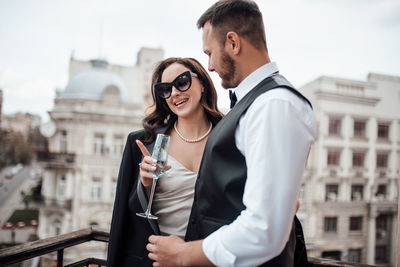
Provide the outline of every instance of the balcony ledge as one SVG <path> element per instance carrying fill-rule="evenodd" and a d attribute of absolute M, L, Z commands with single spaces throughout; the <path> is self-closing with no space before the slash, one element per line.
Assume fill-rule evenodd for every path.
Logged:
<path fill-rule="evenodd" d="M 108 242 L 109 237 L 109 233 L 106 231 L 96 227 L 92 227 L 53 237 L 26 243 L 12 247 L 3 249 L 0 250 L 0 263 L 6 265 L 24 261 L 25 260 L 44 255 L 52 252 L 57 251 L 58 255 L 62 255 L 65 248 L 69 247 L 90 241 L 95 241 Z M 339 266 L 344 267 L 367 267 L 372 265 L 367 265 L 358 263 L 354 263 L 325 259 L 309 257 L 309 267 L 335 267 Z M 73 264 L 68 266 L 85 266 L 86 263 L 101 263 L 104 267 L 105 261 L 91 258 Z M 60 261 L 62 267 L 62 257 L 57 259 Z"/>

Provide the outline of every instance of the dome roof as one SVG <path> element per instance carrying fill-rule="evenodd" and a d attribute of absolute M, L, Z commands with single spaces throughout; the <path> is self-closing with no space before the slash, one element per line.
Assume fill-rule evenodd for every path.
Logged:
<path fill-rule="evenodd" d="M 120 100 L 122 102 L 131 103 L 133 100 L 122 79 L 115 73 L 106 70 L 105 67 L 108 64 L 104 61 L 98 60 L 93 60 L 92 63 L 93 67 L 91 69 L 80 72 L 71 78 L 64 91 L 59 93 L 57 98 L 68 99 L 76 99 L 97 100 L 101 100 L 106 89 L 110 87 L 114 87 L 118 89 Z"/>

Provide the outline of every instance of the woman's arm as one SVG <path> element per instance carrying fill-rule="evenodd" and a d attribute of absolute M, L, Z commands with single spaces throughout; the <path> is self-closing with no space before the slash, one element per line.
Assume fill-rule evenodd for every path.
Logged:
<path fill-rule="evenodd" d="M 135 140 L 142 137 L 143 131 L 130 133 L 127 139 L 122 158 L 119 171 L 117 185 L 110 232 L 107 261 L 108 262 L 107 266 L 118 266 L 119 254 L 121 250 L 120 246 L 123 242 L 128 212 L 128 201 L 132 188 L 136 188 L 136 183 L 139 171 L 139 167 L 138 165 L 141 159 L 140 151 L 133 140 Z"/>

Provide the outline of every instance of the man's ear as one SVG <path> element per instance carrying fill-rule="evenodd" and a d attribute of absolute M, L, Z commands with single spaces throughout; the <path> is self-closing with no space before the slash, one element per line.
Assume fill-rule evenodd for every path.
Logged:
<path fill-rule="evenodd" d="M 237 33 L 235 32 L 228 32 L 226 35 L 226 48 L 234 55 L 238 55 L 240 51 L 241 47 L 241 40 Z"/>

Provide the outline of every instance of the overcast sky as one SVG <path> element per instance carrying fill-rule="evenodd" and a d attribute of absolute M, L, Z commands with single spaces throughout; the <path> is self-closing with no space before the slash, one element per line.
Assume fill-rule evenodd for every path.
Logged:
<path fill-rule="evenodd" d="M 64 89 L 68 81 L 68 66 L 71 53 L 77 59 L 87 60 L 100 57 L 104 58 L 113 64 L 134 65 L 136 61 L 136 55 L 141 47 L 150 47 L 163 48 L 166 56 L 194 57 L 207 67 L 207 57 L 202 53 L 201 32 L 195 27 L 198 18 L 215 0 L 192 1 L 184 0 L 149 0 L 145 1 L 121 0 L 0 0 L 0 87 L 4 92 L 3 113 L 12 113 L 18 111 L 36 113 L 47 119 L 47 111 L 52 110 L 56 87 Z M 277 63 L 280 70 L 295 86 L 300 86 L 322 75 L 361 80 L 365 80 L 368 73 L 373 72 L 400 76 L 400 0 L 394 0 L 258 0 L 257 2 L 263 14 L 266 28 L 267 43 L 271 59 Z M 217 75 L 213 73 L 212 77 L 218 88 L 221 107 L 227 106 L 228 94 L 220 88 L 220 81 Z"/>

